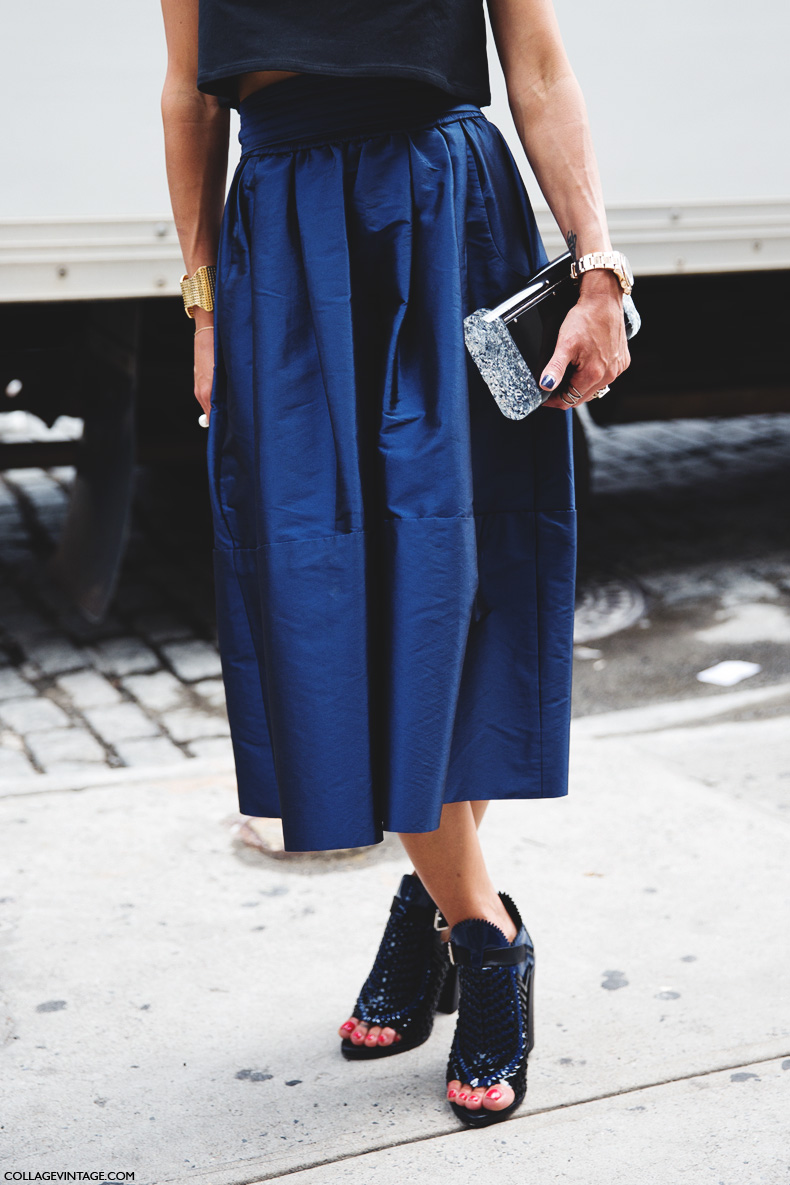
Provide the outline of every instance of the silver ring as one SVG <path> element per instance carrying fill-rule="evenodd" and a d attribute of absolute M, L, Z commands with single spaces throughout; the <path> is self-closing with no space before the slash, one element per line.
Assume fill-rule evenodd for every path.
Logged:
<path fill-rule="evenodd" d="M 569 384 L 569 390 L 573 391 L 577 397 L 577 401 L 583 399 L 583 396 L 573 385 Z"/>
<path fill-rule="evenodd" d="M 204 428 L 208 428 L 209 424 L 209 421 L 205 413 L 203 413 L 199 416 L 198 421 L 199 425 Z"/>
<path fill-rule="evenodd" d="M 605 387 L 597 391 L 593 394 L 592 398 L 600 398 L 610 391 L 610 386 L 606 385 Z"/>

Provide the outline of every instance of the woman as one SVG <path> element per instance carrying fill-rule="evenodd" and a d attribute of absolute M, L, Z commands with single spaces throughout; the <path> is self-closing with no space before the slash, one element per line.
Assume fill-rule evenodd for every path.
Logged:
<path fill-rule="evenodd" d="M 463 316 L 506 297 L 546 260 L 526 191 L 503 135 L 479 110 L 490 102 L 482 0 L 278 4 L 275 0 L 163 0 L 169 65 L 162 100 L 169 187 L 186 269 L 185 304 L 195 323 L 195 394 L 207 421 L 218 631 L 242 812 L 282 819 L 287 850 L 326 850 L 377 843 L 385 830 L 398 831 L 415 871 L 401 882 L 373 969 L 340 1033 L 346 1057 L 391 1056 L 426 1040 L 437 1008 L 460 1010 L 447 1071 L 447 1099 L 465 1124 L 479 1126 L 508 1117 L 524 1098 L 532 1026 L 534 947 L 513 902 L 490 883 L 476 831 L 489 800 L 566 795 L 575 542 L 569 407 L 596 395 L 628 366 L 622 304 L 623 257 L 592 258 L 540 384 L 553 393 L 542 408 L 518 423 L 502 416 L 463 348 Z M 576 258 L 611 249 L 584 103 L 561 42 L 550 0 L 489 0 L 490 17 L 517 129 L 541 188 Z M 229 105 L 240 108 L 242 157 L 225 199 Z M 216 303 L 196 282 L 216 263 Z"/>

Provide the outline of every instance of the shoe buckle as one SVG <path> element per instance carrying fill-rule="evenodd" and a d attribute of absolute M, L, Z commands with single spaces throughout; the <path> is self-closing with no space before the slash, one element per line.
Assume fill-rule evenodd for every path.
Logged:
<path fill-rule="evenodd" d="M 447 927 L 447 923 L 438 907 L 437 906 L 435 913 L 433 924 L 433 927 L 435 931 L 439 932 Z"/>
<path fill-rule="evenodd" d="M 451 965 L 455 966 L 456 964 L 453 951 L 453 944 L 451 940 L 447 944 L 448 955 L 449 961 Z"/>

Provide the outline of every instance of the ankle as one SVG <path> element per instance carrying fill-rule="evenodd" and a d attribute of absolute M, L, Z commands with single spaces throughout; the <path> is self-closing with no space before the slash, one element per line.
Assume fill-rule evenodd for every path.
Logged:
<path fill-rule="evenodd" d="M 463 903 L 461 909 L 451 916 L 445 915 L 451 928 L 459 922 L 474 918 L 482 919 L 491 923 L 501 930 L 505 935 L 508 941 L 512 943 L 518 932 L 517 928 L 497 893 L 493 898 L 474 899 Z"/>

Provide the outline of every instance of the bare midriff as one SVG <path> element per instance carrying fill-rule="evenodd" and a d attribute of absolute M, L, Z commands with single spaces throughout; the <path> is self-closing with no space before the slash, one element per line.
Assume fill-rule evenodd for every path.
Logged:
<path fill-rule="evenodd" d="M 257 90 L 292 76 L 301 72 L 273 70 L 246 72 L 239 76 L 237 93 L 239 103 Z"/>

